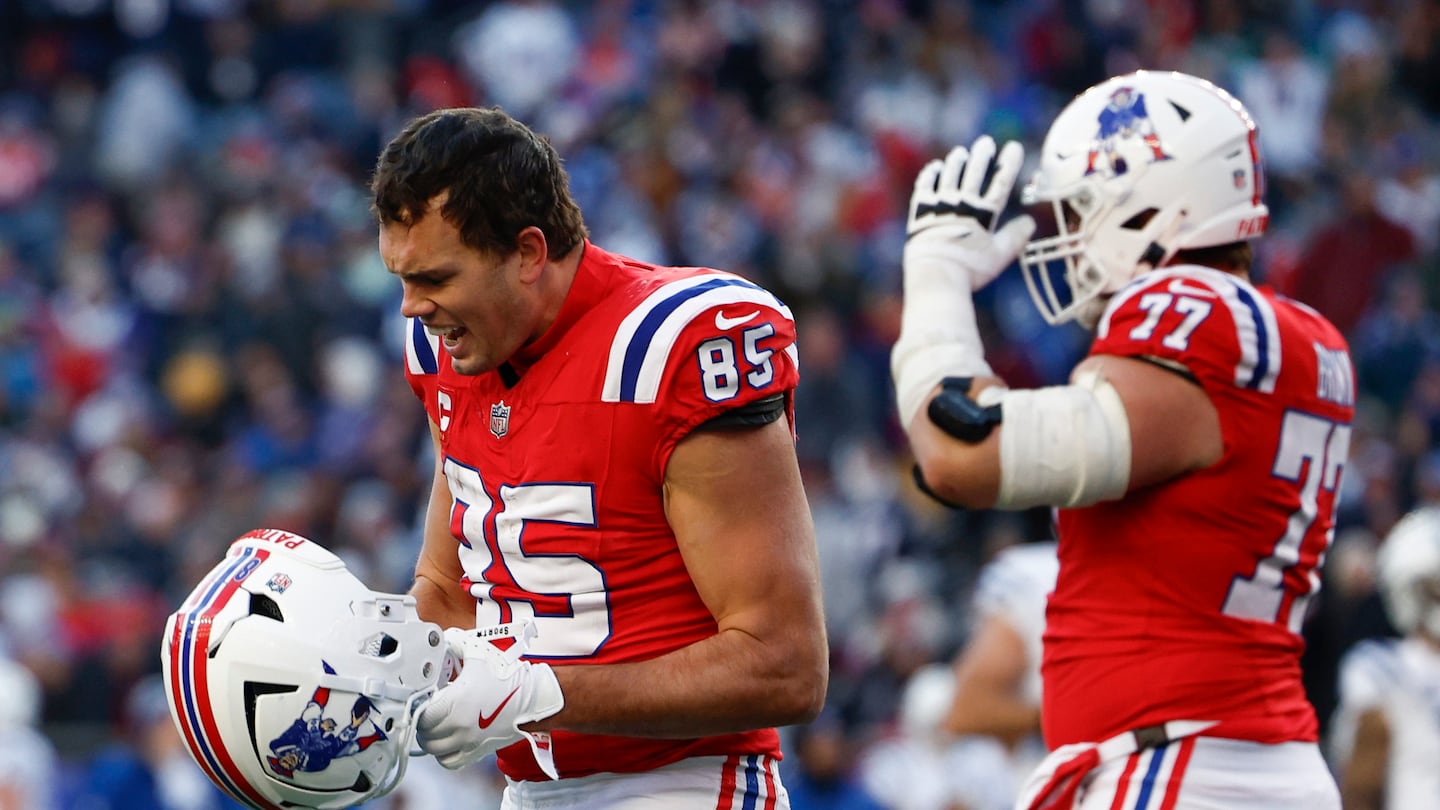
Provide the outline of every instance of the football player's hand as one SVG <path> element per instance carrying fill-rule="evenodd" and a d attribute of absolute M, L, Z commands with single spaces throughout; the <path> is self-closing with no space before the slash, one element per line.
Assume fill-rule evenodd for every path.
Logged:
<path fill-rule="evenodd" d="M 458 665 L 458 674 L 426 703 L 416 722 L 416 740 L 422 750 L 435 756 L 444 767 L 455 770 L 523 739 L 528 740 L 540 766 L 552 778 L 557 778 L 548 733 L 522 731 L 519 726 L 554 715 L 565 706 L 560 687 L 550 666 L 521 659 L 530 625 L 518 628 L 511 624 L 473 630 L 447 629 L 444 634 Z M 503 652 L 491 640 L 514 637 L 516 643 Z"/>
<path fill-rule="evenodd" d="M 1035 229 L 1033 218 L 1021 215 L 997 230 L 997 221 L 1008 200 L 1023 159 L 1023 148 L 1016 142 L 1007 143 L 997 157 L 994 139 L 981 135 L 969 149 L 957 145 L 944 160 L 933 160 L 918 173 L 911 199 L 907 223 L 907 241 L 903 253 L 903 302 L 900 334 L 890 356 L 901 424 L 907 431 L 936 385 L 948 376 L 987 377 L 994 375 L 984 356 L 971 294 L 991 281 L 1014 260 Z"/>
<path fill-rule="evenodd" d="M 997 229 L 1000 216 L 1009 198 L 1025 154 L 1019 142 L 1007 142 L 997 155 L 995 141 L 988 135 L 981 135 L 968 150 L 963 146 L 955 146 L 944 160 L 932 160 L 918 173 L 910 203 L 904 261 L 907 278 L 912 274 L 961 273 L 970 291 L 984 287 L 1015 259 L 1033 232 L 1036 224 L 1029 215 L 1018 216 Z"/>

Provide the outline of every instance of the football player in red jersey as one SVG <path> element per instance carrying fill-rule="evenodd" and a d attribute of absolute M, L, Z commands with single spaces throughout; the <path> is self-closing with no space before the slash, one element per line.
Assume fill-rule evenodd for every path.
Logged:
<path fill-rule="evenodd" d="M 1267 220 L 1256 128 L 1241 103 L 1213 84 L 1184 74 L 1142 71 L 1109 79 L 1078 96 L 1055 118 L 1023 201 L 1051 204 L 1057 233 L 1037 239 L 1028 215 L 996 227 L 1022 161 L 1022 147 L 981 138 L 922 169 L 913 193 L 904 263 L 903 329 L 891 354 L 899 411 L 917 461 L 917 480 L 943 501 L 975 508 L 1058 507 L 1059 575 L 1048 603 L 1044 641 L 1042 726 L 1051 754 L 1033 774 L 1018 807 L 1141 810 L 1188 808 L 1339 808 L 1337 792 L 1317 745 L 1317 722 L 1300 680 L 1301 624 L 1333 531 L 1334 509 L 1354 411 L 1354 375 L 1345 340 L 1320 314 L 1250 281 L 1251 239 L 1264 232 Z M 1095 333 L 1090 353 L 1073 371 L 1068 385 L 1012 391 L 990 373 L 975 324 L 971 295 L 1018 256 L 1031 294 L 1048 322 L 1077 321 Z M 1121 103 L 1145 125 L 1111 126 Z"/>
<path fill-rule="evenodd" d="M 447 627 L 459 674 L 429 702 L 416 723 L 420 747 L 454 769 L 495 751 L 508 781 L 505 807 L 788 807 L 778 774 L 778 725 L 806 722 L 819 713 L 827 683 L 827 649 L 821 612 L 815 539 L 795 454 L 791 399 L 797 376 L 794 321 L 788 308 L 771 293 L 735 275 L 710 269 L 658 267 L 608 252 L 591 242 L 559 158 L 549 143 L 499 109 L 446 109 L 413 119 L 380 154 L 372 185 L 381 256 L 403 286 L 402 314 L 408 319 L 406 376 L 429 416 L 436 466 L 414 587 L 421 616 Z"/>

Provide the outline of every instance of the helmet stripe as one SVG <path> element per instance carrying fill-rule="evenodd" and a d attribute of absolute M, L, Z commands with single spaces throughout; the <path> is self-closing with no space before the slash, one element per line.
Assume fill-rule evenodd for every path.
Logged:
<path fill-rule="evenodd" d="M 250 571 L 269 556 L 269 551 L 246 546 L 242 550 L 205 592 L 191 611 L 176 618 L 175 632 L 181 643 L 172 643 L 172 673 L 178 673 L 175 684 L 177 713 L 181 718 L 187 743 L 213 781 L 238 800 L 264 810 L 281 810 L 264 798 L 248 783 L 226 748 L 215 718 L 208 692 L 208 645 L 214 617 L 228 604 Z"/>
<path fill-rule="evenodd" d="M 1265 177 L 1258 142 L 1258 131 L 1252 124 L 1248 137 L 1248 142 L 1252 165 L 1252 205 L 1258 206 L 1262 203 L 1265 190 Z"/>
<path fill-rule="evenodd" d="M 188 646 L 197 613 L 213 600 L 222 583 L 229 581 L 236 570 L 252 552 L 247 547 L 229 565 L 222 568 L 217 566 L 202 584 L 193 591 L 186 603 L 176 615 L 170 641 L 170 663 L 172 700 L 185 742 L 191 750 L 194 758 L 214 783 L 224 788 L 237 800 L 241 798 L 236 789 L 221 776 L 213 756 L 200 739 L 190 679 Z"/>

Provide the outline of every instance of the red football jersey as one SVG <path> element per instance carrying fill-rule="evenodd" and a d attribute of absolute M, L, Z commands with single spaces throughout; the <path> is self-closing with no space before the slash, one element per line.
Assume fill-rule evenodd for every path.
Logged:
<path fill-rule="evenodd" d="M 1222 459 L 1207 468 L 1108 502 L 1059 512 L 1061 574 L 1048 606 L 1043 665 L 1045 738 L 1048 746 L 1103 739 L 1120 732 L 1172 720 L 1218 721 L 1207 735 L 1269 743 L 1317 740 L 1317 722 L 1300 682 L 1301 630 L 1306 604 L 1320 587 L 1320 567 L 1333 536 L 1335 503 L 1348 447 L 1355 396 L 1353 368 L 1343 336 L 1315 310 L 1217 270 L 1186 265 L 1145 274 L 1115 296 L 1099 324 L 1091 355 L 1150 356 L 1187 370 L 1206 391 L 1218 412 L 1224 444 Z"/>
<path fill-rule="evenodd" d="M 412 320 L 407 337 L 407 378 L 440 431 L 445 473 L 454 501 L 450 524 L 465 575 L 459 586 L 475 596 L 478 626 L 522 619 L 533 621 L 538 631 L 526 658 L 562 666 L 647 660 L 714 635 L 718 626 L 695 590 L 662 507 L 662 485 L 667 462 L 677 443 L 699 424 L 738 406 L 783 393 L 788 411 L 798 377 L 793 316 L 774 295 L 737 276 L 708 269 L 655 267 L 608 253 L 587 242 L 577 274 L 555 324 L 505 369 L 469 377 L 454 372 L 441 344 Z M 779 754 L 777 733 L 771 730 L 689 740 L 659 740 L 554 732 L 554 761 L 562 777 L 647 770 L 694 755 Z M 544 780 L 527 743 L 502 749 L 499 766 L 512 779 Z"/>

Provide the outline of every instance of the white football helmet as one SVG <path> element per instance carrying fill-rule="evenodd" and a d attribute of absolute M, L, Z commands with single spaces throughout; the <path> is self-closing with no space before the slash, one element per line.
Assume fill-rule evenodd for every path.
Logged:
<path fill-rule="evenodd" d="M 1114 293 L 1140 273 L 1163 264 L 1179 250 L 1220 245 L 1250 239 L 1264 233 L 1268 219 L 1256 126 L 1241 103 L 1213 83 L 1182 73 L 1139 71 L 1106 80 L 1079 95 L 1057 116 L 1044 141 L 1037 170 L 1022 193 L 1023 204 L 1051 203 L 1055 213 L 1057 235 L 1030 240 L 1019 259 L 1025 280 L 1041 314 L 1051 325 L 1075 319 L 1092 328 L 1103 310 L 1105 294 Z"/>
<path fill-rule="evenodd" d="M 161 651 L 170 715 L 192 756 L 211 780 L 241 803 L 264 810 L 349 807 L 391 791 L 405 773 L 418 706 L 437 688 L 447 648 L 439 626 L 419 620 L 413 596 L 375 593 L 362 584 L 334 554 L 307 539 L 281 530 L 259 529 L 239 537 L 168 621 Z"/>
<path fill-rule="evenodd" d="M 1418 631 L 1440 641 L 1440 507 L 1425 507 L 1407 514 L 1395 525 L 1380 546 L 1377 563 L 1381 595 L 1392 622 L 1401 633 L 1408 635 Z"/>

